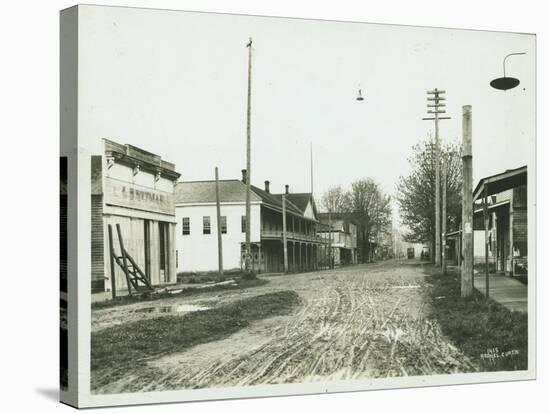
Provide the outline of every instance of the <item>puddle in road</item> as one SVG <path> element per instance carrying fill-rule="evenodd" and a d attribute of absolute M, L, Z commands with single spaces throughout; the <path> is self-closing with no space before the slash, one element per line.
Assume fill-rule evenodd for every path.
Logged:
<path fill-rule="evenodd" d="M 142 308 L 135 310 L 135 312 L 148 313 L 183 313 L 208 310 L 209 307 L 200 306 L 196 305 L 184 304 L 178 304 L 180 305 L 164 306 L 159 306 Z"/>

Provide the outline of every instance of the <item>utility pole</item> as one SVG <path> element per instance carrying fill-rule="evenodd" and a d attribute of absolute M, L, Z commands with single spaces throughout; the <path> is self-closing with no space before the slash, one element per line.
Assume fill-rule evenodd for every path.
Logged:
<path fill-rule="evenodd" d="M 472 108 L 470 104 L 463 106 L 463 118 L 462 122 L 463 134 L 463 142 L 462 146 L 463 156 L 463 186 L 462 209 L 462 219 L 463 223 L 462 230 L 462 248 L 463 262 L 461 268 L 461 295 L 463 298 L 470 297 L 473 292 L 473 210 L 472 181 L 473 177 L 472 172 Z"/>
<path fill-rule="evenodd" d="M 220 199 L 219 184 L 218 167 L 215 167 L 215 179 L 216 201 L 217 223 L 217 230 L 218 252 L 218 261 L 219 279 L 223 280 L 224 276 L 223 271 L 223 250 L 222 245 L 221 212 L 221 204 L 220 206 L 221 201 Z"/>
<path fill-rule="evenodd" d="M 488 234 L 489 230 L 488 229 L 489 225 L 488 206 L 488 194 L 487 187 L 484 183 L 483 200 L 483 207 L 484 229 L 485 253 L 485 281 L 486 299 L 490 298 L 489 297 L 489 239 Z"/>
<path fill-rule="evenodd" d="M 328 243 L 329 249 L 328 254 L 329 252 L 329 269 L 333 269 L 333 260 L 332 255 L 333 257 L 332 250 L 332 230 L 331 215 L 331 211 L 329 208 L 328 217 L 329 235 L 329 239 Z"/>
<path fill-rule="evenodd" d="M 288 259 L 287 236 L 287 231 L 286 208 L 286 194 L 282 194 L 282 213 L 283 239 L 283 243 L 284 265 L 284 274 L 288 273 Z"/>
<path fill-rule="evenodd" d="M 314 188 L 313 175 L 313 161 L 312 148 L 312 144 L 310 141 L 310 171 L 311 189 L 311 193 L 313 197 Z"/>
<path fill-rule="evenodd" d="M 446 247 L 447 225 L 447 167 L 447 163 L 444 158 L 442 165 L 442 268 L 444 276 L 447 272 Z"/>
<path fill-rule="evenodd" d="M 435 262 L 436 266 L 441 266 L 441 203 L 440 192 L 441 188 L 440 171 L 440 150 L 439 127 L 439 121 L 445 119 L 450 119 L 450 117 L 441 117 L 440 114 L 446 113 L 445 109 L 440 109 L 446 106 L 444 102 L 447 99 L 442 95 L 446 94 L 444 90 L 435 89 L 427 92 L 428 96 L 428 101 L 427 108 L 434 108 L 426 110 L 428 114 L 433 114 L 433 117 L 421 118 L 424 120 L 435 120 L 435 195 Z"/>
<path fill-rule="evenodd" d="M 251 181 L 251 81 L 252 59 L 252 39 L 250 38 L 246 46 L 248 49 L 248 77 L 247 100 L 247 135 L 246 158 L 246 213 L 245 260 L 245 271 L 250 272 L 251 252 L 251 187 L 250 189 Z"/>

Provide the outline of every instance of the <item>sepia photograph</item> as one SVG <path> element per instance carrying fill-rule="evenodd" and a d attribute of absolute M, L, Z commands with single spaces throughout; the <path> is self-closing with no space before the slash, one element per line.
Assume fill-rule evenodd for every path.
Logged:
<path fill-rule="evenodd" d="M 214 390 L 207 398 L 231 398 L 231 390 L 266 395 L 342 390 L 394 387 L 534 379 L 535 255 L 536 38 L 533 34 L 100 6 L 79 6 L 61 11 L 61 23 L 78 31 L 78 144 L 79 250 L 87 272 L 79 271 L 79 300 L 89 308 L 78 322 L 86 324 L 86 357 L 79 357 L 91 397 L 125 396 L 124 402 L 143 392 Z M 67 159 L 63 157 L 61 235 L 67 235 L 67 167 Z M 61 240 L 61 287 L 67 292 L 67 240 Z M 62 384 L 70 387 L 70 361 L 65 354 Z M 284 385 L 307 388 L 268 388 Z"/>

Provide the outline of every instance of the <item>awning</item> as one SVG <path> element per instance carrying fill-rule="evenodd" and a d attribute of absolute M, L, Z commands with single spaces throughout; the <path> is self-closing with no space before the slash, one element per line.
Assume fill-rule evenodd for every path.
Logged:
<path fill-rule="evenodd" d="M 487 192 L 487 195 L 492 195 L 527 184 L 527 165 L 519 168 L 505 171 L 505 172 L 481 179 L 475 189 L 473 195 L 473 201 L 477 200 L 483 196 L 486 188 Z"/>

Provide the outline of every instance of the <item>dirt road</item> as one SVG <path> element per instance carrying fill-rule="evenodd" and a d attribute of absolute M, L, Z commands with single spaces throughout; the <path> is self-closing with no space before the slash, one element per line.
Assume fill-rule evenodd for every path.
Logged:
<path fill-rule="evenodd" d="M 476 371 L 477 367 L 448 341 L 431 315 L 432 292 L 425 268 L 420 262 L 401 260 L 354 266 L 336 270 L 268 277 L 270 284 L 243 291 L 211 292 L 188 298 L 173 298 L 162 302 L 163 306 L 188 305 L 215 307 L 244 297 L 290 289 L 298 293 L 304 303 L 290 315 L 273 317 L 257 321 L 222 340 L 201 344 L 180 353 L 165 355 L 148 361 L 145 368 L 96 390 L 108 393 L 161 390 L 269 383 L 305 382 L 332 379 L 349 379 L 432 374 Z M 152 306 L 140 304 L 93 312 L 93 329 L 97 330 L 116 323 L 124 323 L 128 318 L 147 317 L 147 312 L 136 312 L 139 307 Z"/>

